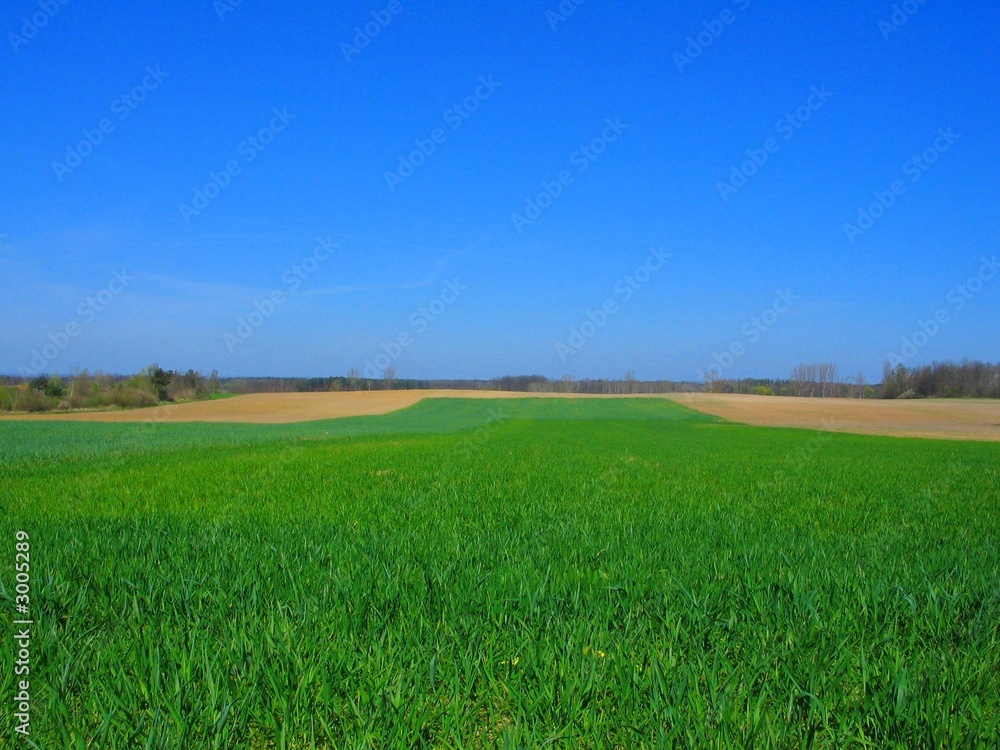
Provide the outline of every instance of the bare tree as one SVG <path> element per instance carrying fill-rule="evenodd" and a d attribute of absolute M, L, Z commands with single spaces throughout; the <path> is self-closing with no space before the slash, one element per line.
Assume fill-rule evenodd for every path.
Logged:
<path fill-rule="evenodd" d="M 855 383 L 857 390 L 857 398 L 861 399 L 864 397 L 865 383 L 865 379 L 863 371 L 858 371 L 855 377 Z"/>
<path fill-rule="evenodd" d="M 347 374 L 348 386 L 349 390 L 354 391 L 358 389 L 358 384 L 360 377 L 360 371 L 355 367 L 353 367 L 348 370 Z"/>
<path fill-rule="evenodd" d="M 811 397 L 815 395 L 815 386 L 817 382 L 818 373 L 816 364 L 806 363 L 802 363 L 795 367 L 793 371 L 792 378 L 795 382 L 796 391 L 798 396 L 807 396 Z"/>
<path fill-rule="evenodd" d="M 705 390 L 710 393 L 715 392 L 717 380 L 717 375 L 714 371 L 714 368 L 709 368 L 704 375 Z"/>
<path fill-rule="evenodd" d="M 830 395 L 836 395 L 838 391 L 837 386 L 839 377 L 836 364 L 830 363 L 804 363 L 795 367 L 792 373 L 793 386 L 799 396 L 816 397 L 818 388 L 820 397 L 826 397 Z"/>
<path fill-rule="evenodd" d="M 624 389 L 625 393 L 630 394 L 634 393 L 636 380 L 634 370 L 630 369 L 624 374 Z"/>
<path fill-rule="evenodd" d="M 388 366 L 383 373 L 383 378 L 386 389 L 392 389 L 396 378 L 396 368 L 393 366 Z"/>
<path fill-rule="evenodd" d="M 561 388 L 562 392 L 568 393 L 572 393 L 574 390 L 574 380 L 572 374 L 564 374 L 561 379 Z"/>

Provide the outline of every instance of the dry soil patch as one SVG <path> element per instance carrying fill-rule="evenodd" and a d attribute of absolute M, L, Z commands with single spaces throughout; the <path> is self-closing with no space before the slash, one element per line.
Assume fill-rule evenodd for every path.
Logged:
<path fill-rule="evenodd" d="M 16 415 L 0 418 L 19 419 L 43 419 L 108 422 L 224 422 L 247 423 L 288 423 L 346 417 L 382 414 L 408 407 L 425 398 L 445 397 L 462 398 L 502 398 L 553 397 L 561 394 L 524 393 L 487 391 L 404 390 L 400 391 L 378 391 L 252 394 L 216 400 L 163 405 L 155 407 L 126 410 Z M 574 397 L 583 397 L 577 394 L 569 394 Z"/>
<path fill-rule="evenodd" d="M 687 393 L 641 396 L 647 398 L 671 398 L 684 405 L 732 421 L 761 426 L 774 426 L 884 435 L 1000 441 L 1000 400 L 917 400 L 897 401 L 753 396 L 734 394 Z M 194 402 L 131 410 L 8 416 L 0 419 L 46 419 L 111 422 L 205 422 L 286 423 L 354 416 L 382 414 L 408 407 L 425 398 L 620 398 L 624 396 L 590 396 L 582 394 L 557 394 L 487 391 L 410 390 L 342 392 L 253 394 L 218 400 Z"/>
<path fill-rule="evenodd" d="M 925 399 L 921 400 L 831 399 L 787 397 L 769 397 L 735 394 L 671 394 L 675 400 L 692 408 L 732 421 L 761 426 L 793 427 L 842 432 L 902 436 L 1000 441 L 1000 400 Z"/>

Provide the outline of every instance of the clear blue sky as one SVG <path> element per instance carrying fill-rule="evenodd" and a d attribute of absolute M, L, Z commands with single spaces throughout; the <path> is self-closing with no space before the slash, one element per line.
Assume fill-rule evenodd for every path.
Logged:
<path fill-rule="evenodd" d="M 274 0 L 113 2 L 10 0 L 0 12 L 1 163 L 0 178 L 0 373 L 27 369 L 134 371 L 151 362 L 230 375 L 330 375 L 391 361 L 400 377 L 488 377 L 515 372 L 614 378 L 633 368 L 639 378 L 692 380 L 715 363 L 725 377 L 787 376 L 797 362 L 829 360 L 877 381 L 884 358 L 917 335 L 908 363 L 963 357 L 998 359 L 1000 276 L 980 264 L 1000 253 L 999 6 L 912 0 L 893 17 L 893 2 L 720 0 L 664 3 L 584 1 L 560 18 L 557 1 L 280 3 Z M 849 228 L 879 192 L 890 206 L 862 233 Z M 631 284 L 626 280 L 660 247 L 668 257 Z M 764 163 L 742 184 L 732 176 L 753 155 Z M 525 206 L 545 189 L 559 194 L 536 213 Z M 943 309 L 946 318 L 930 336 L 919 331 Z M 432 153 L 405 167 L 420 140 Z M 977 292 L 956 291 L 978 273 Z M 354 39 L 367 22 L 375 37 Z"/>

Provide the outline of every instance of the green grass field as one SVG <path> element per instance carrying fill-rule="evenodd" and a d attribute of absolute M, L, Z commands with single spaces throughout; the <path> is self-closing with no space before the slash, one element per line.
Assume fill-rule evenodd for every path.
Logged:
<path fill-rule="evenodd" d="M 727 424 L 664 400 L 434 400 L 385 416 L 280 426 L 87 424 L 50 421 L 0 423 L 1 632 L 14 633 L 14 532 L 28 531 L 31 547 L 31 740 L 42 748 L 277 748 L 999 747 L 1000 736 L 1000 445 L 815 433 Z M 0 746 L 15 747 L 13 640 L 0 646 Z"/>

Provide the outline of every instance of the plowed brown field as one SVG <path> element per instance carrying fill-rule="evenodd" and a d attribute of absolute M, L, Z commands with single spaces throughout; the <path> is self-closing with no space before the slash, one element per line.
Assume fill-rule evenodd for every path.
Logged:
<path fill-rule="evenodd" d="M 731 421 L 762 426 L 796 427 L 830 431 L 900 436 L 1000 441 L 1000 400 L 929 399 L 925 400 L 830 399 L 787 397 L 767 397 L 733 394 L 690 393 L 670 395 L 678 402 L 703 412 L 710 413 Z"/>
<path fill-rule="evenodd" d="M 14 415 L 0 418 L 19 419 L 48 419 L 111 422 L 141 422 L 146 421 L 177 422 L 287 423 L 345 417 L 383 414 L 410 406 L 425 398 L 509 398 L 566 396 L 585 397 L 578 394 L 555 394 L 484 391 L 407 390 L 403 391 L 378 391 L 252 394 L 216 400 L 170 404 L 147 408 L 126 410 Z"/>
<path fill-rule="evenodd" d="M 899 401 L 773 397 L 727 394 L 677 393 L 666 395 L 642 395 L 646 398 L 668 397 L 691 408 L 732 421 L 761 426 L 793 427 L 842 432 L 904 436 L 1000 441 L 1000 400 L 913 400 Z M 523 398 L 530 397 L 617 398 L 622 396 L 587 396 L 579 394 L 559 394 L 483 391 L 426 390 L 255 394 L 217 400 L 185 403 L 133 410 L 9 416 L 0 419 L 45 419 L 118 422 L 162 421 L 167 422 L 211 422 L 286 423 L 354 416 L 383 414 L 410 406 L 425 398 Z"/>

